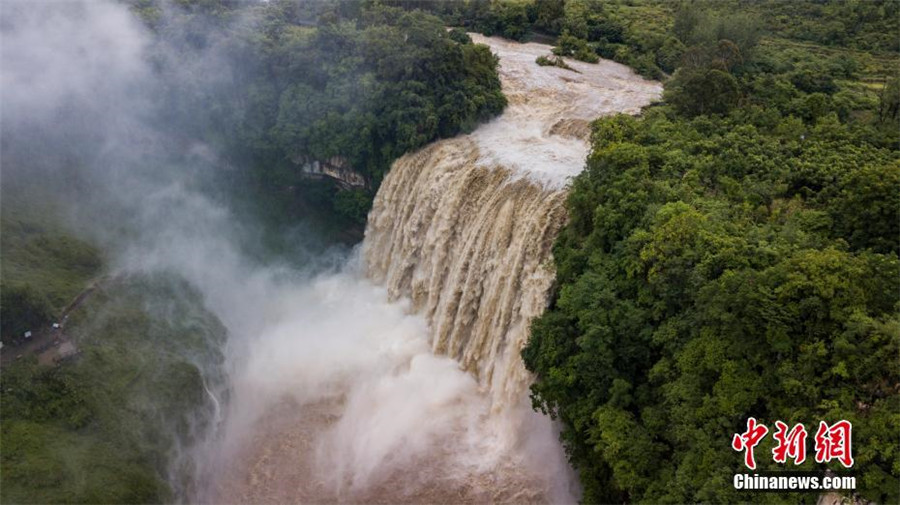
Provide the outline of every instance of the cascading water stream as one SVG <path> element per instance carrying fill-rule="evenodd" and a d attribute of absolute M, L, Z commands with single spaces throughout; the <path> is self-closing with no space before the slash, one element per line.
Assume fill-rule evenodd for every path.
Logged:
<path fill-rule="evenodd" d="M 369 277 L 386 285 L 392 298 L 410 297 L 413 310 L 424 315 L 429 323 L 433 352 L 453 357 L 490 392 L 495 410 L 522 400 L 530 380 L 519 357 L 526 340 L 530 321 L 544 310 L 554 276 L 551 255 L 552 243 L 565 218 L 566 179 L 580 171 L 588 151 L 589 120 L 613 112 L 634 112 L 660 94 L 659 84 L 643 80 L 624 66 L 605 61 L 596 65 L 570 62 L 574 70 L 538 66 L 534 59 L 549 52 L 549 47 L 538 44 L 518 44 L 472 34 L 476 42 L 488 44 L 500 58 L 502 85 L 511 105 L 503 115 L 469 135 L 440 141 L 398 160 L 382 184 L 370 215 L 363 249 Z"/>
<path fill-rule="evenodd" d="M 220 309 L 230 329 L 249 335 L 234 346 L 231 397 L 219 441 L 205 458 L 208 486 L 199 501 L 270 503 L 561 503 L 574 501 L 573 478 L 550 418 L 532 411 L 526 390 L 531 380 L 519 357 L 532 319 L 544 310 L 553 280 L 551 245 L 564 220 L 567 179 L 581 171 L 588 149 L 589 121 L 613 112 L 634 113 L 660 94 L 661 87 L 614 63 L 589 64 L 569 62 L 576 71 L 538 66 L 534 59 L 551 51 L 548 45 L 515 43 L 473 35 L 474 42 L 487 43 L 500 58 L 502 85 L 511 104 L 501 116 L 466 135 L 433 143 L 396 161 L 377 193 L 359 258 L 342 271 L 295 284 L 253 274 L 245 282 L 248 300 L 266 300 L 260 308 L 241 305 L 243 317 Z"/>
<path fill-rule="evenodd" d="M 433 353 L 451 356 L 490 390 L 495 408 L 501 408 L 520 400 L 529 380 L 519 355 L 530 320 L 545 308 L 547 292 L 553 281 L 553 270 L 549 264 L 552 241 L 564 219 L 564 190 L 545 188 L 522 178 L 514 179 L 509 170 L 477 165 L 478 147 L 471 139 L 462 138 L 437 143 L 396 163 L 378 196 L 370 218 L 365 253 L 369 274 L 376 282 L 385 283 L 392 297 L 410 297 L 413 311 L 422 313 L 430 323 Z"/>

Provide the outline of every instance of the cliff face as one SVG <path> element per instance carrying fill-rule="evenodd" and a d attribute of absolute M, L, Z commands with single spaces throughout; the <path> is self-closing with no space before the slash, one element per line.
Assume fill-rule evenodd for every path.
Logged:
<path fill-rule="evenodd" d="M 345 189 L 356 188 L 368 188 L 367 182 L 363 176 L 352 169 L 346 159 L 342 157 L 337 156 L 322 160 L 295 160 L 295 163 L 299 164 L 301 172 L 305 177 L 312 179 L 322 179 L 327 178 L 332 180 Z"/>

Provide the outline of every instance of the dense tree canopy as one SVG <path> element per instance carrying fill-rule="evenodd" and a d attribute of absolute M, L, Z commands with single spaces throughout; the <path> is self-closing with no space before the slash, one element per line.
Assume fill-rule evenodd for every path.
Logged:
<path fill-rule="evenodd" d="M 151 2 L 138 0 L 135 7 L 157 34 L 157 58 L 161 72 L 180 72 L 211 56 L 227 70 L 198 68 L 194 74 L 171 76 L 180 85 L 172 88 L 165 125 L 184 125 L 192 135 L 206 139 L 250 168 L 245 174 L 268 198 L 294 187 L 288 199 L 305 198 L 326 206 L 325 214 L 337 214 L 357 223 L 364 221 L 371 197 L 394 159 L 433 140 L 472 130 L 478 123 L 500 113 L 506 105 L 496 70 L 498 62 L 486 46 L 472 44 L 470 40 L 448 32 L 438 16 L 360 2 L 275 2 L 243 5 L 236 2 L 184 0 L 174 11 L 165 11 Z M 361 175 L 366 187 L 343 194 L 334 186 L 316 194 L 316 184 L 301 178 L 302 166 L 315 161 L 332 163 Z M 203 77 L 208 72 L 224 74 L 218 81 Z"/>
<path fill-rule="evenodd" d="M 813 428 L 821 421 L 851 420 L 859 496 L 881 503 L 897 502 L 900 473 L 900 368 L 900 325 L 897 280 L 900 276 L 900 158 L 897 116 L 889 112 L 893 89 L 868 93 L 859 81 L 862 67 L 873 64 L 865 54 L 797 51 L 789 44 L 763 44 L 755 33 L 758 13 L 740 9 L 718 14 L 689 3 L 673 15 L 672 33 L 684 46 L 677 68 L 666 84 L 665 103 L 646 110 L 640 118 L 621 116 L 596 121 L 586 170 L 575 179 L 568 203 L 570 218 L 554 249 L 559 287 L 551 308 L 535 322 L 523 358 L 539 379 L 533 387 L 534 404 L 564 420 L 563 440 L 584 486 L 586 502 L 817 502 L 817 494 L 749 493 L 734 490 L 731 476 L 747 470 L 729 442 L 751 416 L 772 427 L 777 420 Z M 786 469 L 771 460 L 772 435 L 755 450 L 761 470 Z M 851 30 L 858 44 L 879 39 L 866 35 L 886 21 L 877 15 L 870 25 Z M 798 469 L 842 469 L 841 465 L 820 465 L 809 459 Z M 771 3 L 779 14 L 792 9 L 788 3 Z"/>
<path fill-rule="evenodd" d="M 586 487 L 588 501 L 730 501 L 738 499 L 727 479 L 741 467 L 728 442 L 750 415 L 771 423 L 847 419 L 853 422 L 861 491 L 864 497 L 884 502 L 896 500 L 898 465 L 898 330 L 896 280 L 900 274 L 897 183 L 900 166 L 898 152 L 870 144 L 829 117 L 803 127 L 803 137 L 786 132 L 787 117 L 770 127 L 740 116 L 686 119 L 660 108 L 639 119 L 623 117 L 598 121 L 588 170 L 576 179 L 569 203 L 571 218 L 555 249 L 560 291 L 554 307 L 534 325 L 533 338 L 524 354 L 527 365 L 541 376 L 534 388 L 536 400 L 567 422 L 566 440 Z"/>

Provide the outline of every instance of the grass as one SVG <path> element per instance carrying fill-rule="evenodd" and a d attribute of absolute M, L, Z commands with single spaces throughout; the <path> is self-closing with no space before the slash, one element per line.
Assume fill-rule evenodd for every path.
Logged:
<path fill-rule="evenodd" d="M 76 238 L 59 224 L 59 213 L 52 204 L 39 193 L 27 193 L 8 191 L 4 188 L 0 202 L 0 284 L 5 287 L 26 286 L 47 299 L 55 311 L 60 312 L 100 271 L 103 263 L 100 251 L 85 241 Z"/>
<path fill-rule="evenodd" d="M 167 494 L 166 486 L 142 465 L 123 456 L 122 447 L 108 440 L 103 433 L 96 430 L 72 431 L 53 423 L 24 420 L 4 420 L 2 424 L 2 447 L 3 477 L 2 498 L 5 503 L 150 503 Z"/>
<path fill-rule="evenodd" d="M 900 68 L 900 54 L 894 53 L 876 53 L 844 47 L 827 46 L 807 41 L 803 41 L 774 36 L 768 36 L 760 39 L 760 46 L 781 53 L 793 53 L 797 55 L 799 60 L 809 61 L 810 55 L 824 59 L 836 59 L 842 57 L 852 58 L 860 64 L 859 75 L 859 81 L 880 82 L 886 77 L 895 75 Z"/>
<path fill-rule="evenodd" d="M 220 323 L 203 309 L 200 297 L 178 280 L 163 276 L 127 278 L 105 284 L 71 315 L 68 330 L 72 334 L 82 354 L 75 361 L 55 368 L 39 366 L 33 357 L 14 362 L 0 373 L 0 394 L 4 414 L 0 422 L 0 500 L 4 503 L 157 503 L 170 500 L 174 493 L 165 477 L 178 448 L 196 441 L 192 438 L 208 424 L 211 410 L 204 388 L 204 380 L 217 384 L 222 359 L 218 350 L 225 332 Z"/>
<path fill-rule="evenodd" d="M 675 4 L 670 2 L 640 1 L 628 1 L 623 2 L 603 4 L 610 16 L 618 20 L 635 32 L 643 33 L 662 34 L 670 32 L 674 21 Z"/>

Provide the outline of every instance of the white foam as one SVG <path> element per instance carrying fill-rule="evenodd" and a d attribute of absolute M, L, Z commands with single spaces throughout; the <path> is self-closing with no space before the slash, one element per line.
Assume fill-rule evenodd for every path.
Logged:
<path fill-rule="evenodd" d="M 643 79 L 626 66 L 607 60 L 592 64 L 566 59 L 566 63 L 576 71 L 550 66 L 540 66 L 535 61 L 539 56 L 551 54 L 551 46 L 535 43 L 518 43 L 495 37 L 487 37 L 472 33 L 473 42 L 487 44 L 500 60 L 500 74 L 503 90 L 510 103 L 502 115 L 475 130 L 470 136 L 476 140 L 481 154 L 479 163 L 483 165 L 499 165 L 551 187 L 562 187 L 583 169 L 590 146 L 587 138 L 585 124 L 601 116 L 617 113 L 635 114 L 661 96 L 662 88 L 660 83 Z"/>

